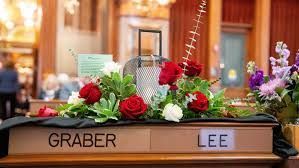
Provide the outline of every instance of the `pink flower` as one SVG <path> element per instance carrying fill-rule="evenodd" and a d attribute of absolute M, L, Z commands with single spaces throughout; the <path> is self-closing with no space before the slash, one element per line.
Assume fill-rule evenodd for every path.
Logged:
<path fill-rule="evenodd" d="M 285 87 L 285 83 L 282 79 L 278 78 L 276 78 L 274 79 L 269 81 L 269 82 L 262 84 L 259 88 L 260 92 L 260 96 L 265 97 L 271 98 L 271 96 L 275 96 L 277 95 L 276 90 L 277 88 L 281 88 Z"/>

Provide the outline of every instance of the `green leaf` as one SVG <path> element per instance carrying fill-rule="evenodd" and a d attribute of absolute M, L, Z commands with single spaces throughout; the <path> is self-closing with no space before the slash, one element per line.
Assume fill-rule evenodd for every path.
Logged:
<path fill-rule="evenodd" d="M 83 106 L 83 104 L 75 104 L 77 105 L 73 105 L 69 106 L 68 110 L 71 111 L 76 110 Z"/>
<path fill-rule="evenodd" d="M 125 89 L 123 96 L 124 97 L 126 98 L 127 97 L 131 96 L 137 92 L 136 87 L 135 85 L 128 85 L 130 86 L 126 86 Z"/>
<path fill-rule="evenodd" d="M 276 93 L 278 93 L 280 96 L 283 91 L 285 89 L 280 87 L 275 89 Z"/>
<path fill-rule="evenodd" d="M 109 98 L 110 101 L 112 105 L 114 105 L 116 101 L 116 98 L 114 93 L 110 93 Z"/>
<path fill-rule="evenodd" d="M 288 95 L 288 93 L 292 90 L 284 89 L 283 90 L 280 94 L 280 95 L 282 99 L 287 95 Z"/>
<path fill-rule="evenodd" d="M 101 107 L 100 103 L 98 102 L 97 102 L 92 106 L 96 109 L 100 109 Z"/>
<path fill-rule="evenodd" d="M 101 114 L 102 114 L 109 118 L 110 117 L 114 115 L 114 114 L 111 110 L 107 109 L 103 109 L 101 112 Z"/>
<path fill-rule="evenodd" d="M 196 78 L 194 79 L 194 83 L 196 86 L 200 86 L 202 81 L 200 78 Z"/>
<path fill-rule="evenodd" d="M 121 82 L 121 77 L 119 73 L 112 73 L 112 80 L 115 82 Z"/>
<path fill-rule="evenodd" d="M 225 89 L 223 89 L 219 91 L 214 95 L 214 99 L 219 100 L 220 99 L 224 99 Z"/>
<path fill-rule="evenodd" d="M 118 120 L 118 118 L 114 116 L 110 116 L 112 117 L 109 117 L 109 119 Z"/>
<path fill-rule="evenodd" d="M 104 108 L 109 108 L 107 100 L 103 98 L 100 99 L 101 107 Z"/>
<path fill-rule="evenodd" d="M 114 106 L 113 111 L 113 112 L 117 112 L 119 107 L 120 100 L 117 100 L 117 101 Z"/>
<path fill-rule="evenodd" d="M 95 118 L 95 120 L 94 118 L 95 122 L 99 123 L 103 123 L 107 121 L 109 119 L 107 118 Z"/>
<path fill-rule="evenodd" d="M 266 84 L 269 80 L 270 82 L 270 77 L 268 76 L 264 76 L 264 81 Z"/>
<path fill-rule="evenodd" d="M 70 104 L 63 104 L 65 105 L 61 105 L 56 108 L 57 111 L 61 111 L 66 110 L 72 106 L 74 105 Z"/>
<path fill-rule="evenodd" d="M 283 96 L 282 100 L 283 98 L 283 100 L 286 104 L 287 105 L 291 103 L 292 101 L 291 97 L 287 94 L 284 96 Z"/>
<path fill-rule="evenodd" d="M 292 98 L 294 102 L 295 102 L 299 101 L 299 92 L 298 91 L 294 91 L 292 95 Z"/>
<path fill-rule="evenodd" d="M 126 75 L 123 79 L 123 85 L 128 85 L 133 83 L 133 76 L 131 75 Z"/>

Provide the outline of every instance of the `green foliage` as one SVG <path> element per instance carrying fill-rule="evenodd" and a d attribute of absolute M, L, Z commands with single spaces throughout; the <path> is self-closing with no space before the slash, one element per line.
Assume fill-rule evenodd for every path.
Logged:
<path fill-rule="evenodd" d="M 158 119 L 160 118 L 164 108 L 168 103 L 172 103 L 180 106 L 183 111 L 183 119 L 198 118 L 215 118 L 224 117 L 224 114 L 229 113 L 231 117 L 242 117 L 247 116 L 252 113 L 248 111 L 240 110 L 231 106 L 230 102 L 226 100 L 224 95 L 225 89 L 219 91 L 213 94 L 210 90 L 211 83 L 198 77 L 185 77 L 180 79 L 177 83 L 179 89 L 175 92 L 171 91 L 168 91 L 164 88 L 160 89 L 157 94 L 152 97 L 152 103 L 150 109 L 144 117 L 145 118 L 153 118 Z M 203 93 L 208 98 L 209 102 L 209 107 L 206 111 L 199 113 L 195 113 L 188 109 L 187 105 L 190 101 L 186 95 L 193 93 L 197 91 Z"/>
<path fill-rule="evenodd" d="M 152 103 L 150 104 L 151 108 L 155 111 L 160 111 L 158 110 L 162 111 L 161 107 L 161 103 L 166 102 L 166 99 L 170 99 L 166 97 L 168 97 L 168 91 L 169 87 L 165 85 L 163 86 L 161 86 L 159 90 L 157 92 L 151 99 L 152 99 Z"/>
<path fill-rule="evenodd" d="M 59 107 L 56 109 L 60 112 L 60 116 L 66 117 L 77 118 L 90 118 L 95 120 L 95 122 L 101 123 L 105 122 L 109 120 L 117 120 L 120 118 L 119 107 L 119 103 L 126 98 L 136 93 L 136 87 L 133 83 L 133 76 L 127 75 L 123 79 L 120 73 L 114 72 L 116 73 L 111 73 L 111 76 L 106 75 L 100 78 L 100 87 L 102 94 L 102 98 L 97 102 L 92 105 L 88 105 L 83 102 L 78 104 L 66 104 Z"/>
<path fill-rule="evenodd" d="M 81 103 L 75 105 L 73 104 L 67 104 L 59 106 L 57 109 L 60 113 L 58 114 L 61 116 L 71 118 L 85 118 L 86 114 L 87 116 L 89 112 L 88 109 L 88 105 Z"/>
<path fill-rule="evenodd" d="M 133 82 L 133 76 L 131 75 L 126 75 L 123 79 L 119 73 L 112 73 L 111 76 L 103 76 L 101 79 L 101 83 L 100 87 L 102 91 L 103 95 L 104 98 L 108 99 L 110 93 L 114 93 L 115 94 L 117 99 L 122 100 L 136 93 L 137 92 L 136 87 L 136 86 Z"/>
<path fill-rule="evenodd" d="M 292 96 L 293 101 L 297 104 L 299 104 L 299 84 L 296 84 L 296 85 L 293 91 Z"/>
<path fill-rule="evenodd" d="M 77 105 L 70 104 L 66 104 L 58 107 L 57 110 L 60 111 L 60 116 L 71 118 L 90 118 L 95 120 L 95 122 L 103 123 L 109 120 L 117 120 L 120 116 L 118 109 L 120 100 L 117 100 L 115 94 L 110 92 L 109 99 L 101 98 L 99 102 L 98 102 L 93 105 L 87 105 L 83 103 L 75 104 Z"/>
<path fill-rule="evenodd" d="M 121 101 L 117 100 L 116 101 L 116 97 L 114 93 L 110 93 L 109 98 L 107 101 L 105 98 L 101 98 L 100 100 L 101 101 L 94 104 L 94 105 L 89 108 L 89 110 L 93 112 L 95 115 L 88 116 L 90 117 L 88 118 L 92 118 L 97 122 L 101 122 L 99 123 L 105 122 L 110 119 L 114 120 L 118 120 L 118 117 L 120 117 L 120 115 L 118 111 L 119 103 Z"/>

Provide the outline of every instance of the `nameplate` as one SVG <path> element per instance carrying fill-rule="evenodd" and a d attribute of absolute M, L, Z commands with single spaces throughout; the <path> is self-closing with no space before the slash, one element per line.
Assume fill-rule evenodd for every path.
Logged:
<path fill-rule="evenodd" d="M 198 145 L 200 149 L 200 150 L 213 151 L 233 151 L 235 148 L 235 134 L 233 129 L 215 129 L 211 128 L 209 129 L 202 129 L 199 131 L 198 140 Z"/>
<path fill-rule="evenodd" d="M 272 127 L 215 127 L 185 126 L 154 126 L 131 126 L 109 127 L 103 127 L 80 129 L 68 129 L 44 127 L 18 127 L 10 129 L 9 146 L 9 154 L 57 154 L 61 153 L 65 154 L 72 153 L 211 153 L 215 152 L 230 153 L 259 153 L 272 153 Z"/>

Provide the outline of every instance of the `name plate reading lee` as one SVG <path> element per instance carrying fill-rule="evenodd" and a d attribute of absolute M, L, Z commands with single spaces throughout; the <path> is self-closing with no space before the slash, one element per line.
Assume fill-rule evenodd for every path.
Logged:
<path fill-rule="evenodd" d="M 216 127 L 184 126 L 163 126 L 134 126 L 104 127 L 80 129 L 69 129 L 41 127 L 18 127 L 10 129 L 9 142 L 9 154 L 50 154 L 87 153 L 211 153 L 216 152 L 229 153 L 249 153 L 251 152 L 272 153 L 272 127 Z M 258 139 L 251 137 L 259 137 Z"/>
<path fill-rule="evenodd" d="M 103 68 L 104 63 L 113 61 L 112 60 L 112 55 L 104 54 L 78 54 L 78 76 L 82 77 L 89 76 L 99 75 L 101 73 L 101 69 Z"/>
<path fill-rule="evenodd" d="M 235 148 L 235 134 L 233 129 L 216 129 L 204 128 L 199 131 L 198 140 L 198 148 L 199 146 L 200 150 L 213 151 L 222 151 L 224 150 L 229 151 L 233 151 Z"/>

